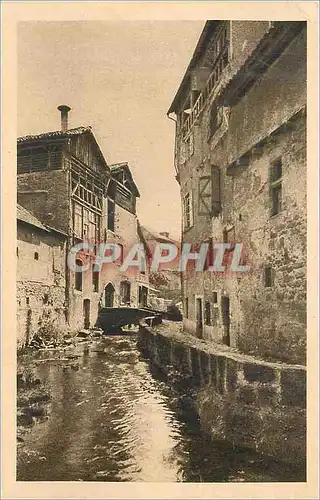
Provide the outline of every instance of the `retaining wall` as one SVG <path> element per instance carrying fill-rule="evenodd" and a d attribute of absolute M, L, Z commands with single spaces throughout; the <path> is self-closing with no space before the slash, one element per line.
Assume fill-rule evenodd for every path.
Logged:
<path fill-rule="evenodd" d="M 238 445 L 248 447 L 298 467 L 305 467 L 306 455 L 306 370 L 304 366 L 262 361 L 250 356 L 242 355 L 234 350 L 220 348 L 180 332 L 165 325 L 151 329 L 140 328 L 138 345 L 141 351 L 151 359 L 153 363 L 165 371 L 172 367 L 179 371 L 182 377 L 190 379 L 196 390 L 195 403 L 203 429 L 209 433 L 213 439 L 222 439 Z"/>

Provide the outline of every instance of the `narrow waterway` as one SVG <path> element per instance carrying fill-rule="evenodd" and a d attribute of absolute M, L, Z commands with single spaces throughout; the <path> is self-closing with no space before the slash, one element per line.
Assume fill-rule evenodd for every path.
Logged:
<path fill-rule="evenodd" d="M 90 343 L 84 342 L 74 347 L 28 353 L 19 358 L 19 366 L 34 366 L 35 374 L 44 384 L 51 397 L 48 418 L 35 424 L 24 437 L 24 446 L 18 449 L 17 460 L 17 481 L 98 481 L 201 482 L 274 481 L 299 481 L 296 473 L 247 451 L 236 451 L 226 444 L 213 443 L 201 432 L 197 416 L 182 409 L 177 396 L 160 377 L 151 370 L 148 361 L 143 359 L 137 349 L 135 336 L 110 336 Z"/>

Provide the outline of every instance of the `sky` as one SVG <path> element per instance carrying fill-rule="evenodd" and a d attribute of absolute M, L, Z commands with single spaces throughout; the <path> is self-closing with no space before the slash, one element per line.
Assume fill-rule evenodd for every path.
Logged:
<path fill-rule="evenodd" d="M 181 212 L 179 186 L 174 176 L 174 124 L 166 115 L 190 60 L 204 25 L 203 21 L 118 21 L 42 22 L 19 22 L 18 35 L 18 136 L 33 134 L 60 129 L 60 114 L 56 109 L 59 104 L 68 104 L 73 109 L 69 114 L 69 128 L 90 125 L 106 159 L 109 164 L 128 161 L 141 196 L 137 205 L 138 218 L 142 224 L 157 231 L 168 231 L 172 237 L 180 237 Z"/>

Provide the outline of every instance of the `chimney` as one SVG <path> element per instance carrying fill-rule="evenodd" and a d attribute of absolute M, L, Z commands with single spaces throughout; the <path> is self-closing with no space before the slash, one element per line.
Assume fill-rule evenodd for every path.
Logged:
<path fill-rule="evenodd" d="M 159 234 L 167 238 L 169 238 L 169 232 L 160 232 Z"/>
<path fill-rule="evenodd" d="M 65 105 L 61 105 L 57 108 L 61 113 L 61 131 L 63 132 L 67 132 L 68 128 L 68 114 L 71 109 L 69 106 Z"/>

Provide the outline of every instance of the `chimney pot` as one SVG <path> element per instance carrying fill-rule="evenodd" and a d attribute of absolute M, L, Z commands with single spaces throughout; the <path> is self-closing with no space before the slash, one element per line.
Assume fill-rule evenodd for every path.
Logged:
<path fill-rule="evenodd" d="M 63 132 L 67 132 L 68 128 L 68 114 L 71 109 L 69 106 L 65 105 L 61 105 L 57 108 L 61 113 L 61 131 Z"/>

